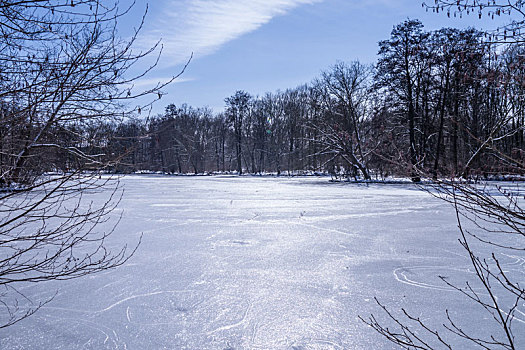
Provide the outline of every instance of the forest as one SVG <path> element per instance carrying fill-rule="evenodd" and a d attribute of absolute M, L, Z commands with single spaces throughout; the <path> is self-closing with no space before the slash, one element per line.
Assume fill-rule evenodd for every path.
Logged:
<path fill-rule="evenodd" d="M 109 163 L 105 170 L 120 173 L 147 171 L 170 173 L 214 173 L 219 172 L 293 174 L 320 172 L 365 179 L 393 176 L 408 176 L 417 181 L 421 174 L 436 177 L 472 177 L 523 173 L 525 102 L 522 97 L 525 90 L 524 67 L 525 53 L 521 44 L 498 45 L 485 33 L 472 29 L 465 30 L 446 28 L 427 32 L 419 20 L 407 20 L 394 27 L 389 38 L 380 42 L 376 65 L 339 61 L 308 83 L 297 87 L 256 96 L 241 90 L 225 99 L 225 112 L 215 113 L 209 108 L 169 104 L 162 115 L 143 117 L 139 107 L 131 117 L 116 114 L 97 120 L 75 118 L 48 128 L 42 136 L 43 143 L 59 143 L 61 147 L 41 147 L 26 163 L 23 171 L 16 172 L 16 178 L 3 178 L 3 182 L 22 182 L 36 171 L 63 172 L 85 167 L 88 159 L 78 157 L 78 153 L 94 155 L 100 159 L 118 157 L 118 162 Z M 27 113 L 11 113 L 18 108 L 16 103 L 2 103 L 3 118 L 0 139 L 0 169 L 13 165 L 9 155 L 17 154 L 30 134 L 41 130 Z"/>

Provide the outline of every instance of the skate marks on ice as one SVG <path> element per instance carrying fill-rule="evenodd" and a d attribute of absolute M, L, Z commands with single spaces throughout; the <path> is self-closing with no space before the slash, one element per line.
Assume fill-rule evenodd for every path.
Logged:
<path fill-rule="evenodd" d="M 441 265 L 416 265 L 400 267 L 393 270 L 393 274 L 396 281 L 413 287 L 448 292 L 458 292 L 458 290 L 446 284 L 443 280 L 444 279 L 449 283 L 459 288 L 465 288 L 467 280 L 478 295 L 488 297 L 488 295 L 477 279 L 473 267 L 467 264 L 461 267 L 456 267 Z M 508 275 L 517 274 L 521 276 L 516 280 L 521 280 L 525 279 L 525 257 L 506 254 L 499 254 L 499 261 L 504 272 Z M 519 322 L 525 324 L 525 303 L 521 303 L 515 311 L 514 319 Z M 504 304 L 506 304 L 513 303 L 513 299 Z M 492 258 L 486 261 L 493 263 Z M 496 295 L 496 299 L 500 304 L 501 302 Z M 499 310 L 505 313 L 505 310 Z M 464 256 L 465 260 L 468 257 Z"/>
<path fill-rule="evenodd" d="M 444 278 L 454 285 L 475 279 L 475 273 L 471 265 L 465 264 L 461 267 L 455 267 L 443 265 L 416 265 L 399 267 L 393 270 L 393 274 L 396 280 L 401 283 L 416 287 L 444 291 L 455 291 L 455 289 L 447 285 L 442 281 L 440 277 Z M 516 273 L 525 276 L 525 258 L 513 255 L 501 254 L 501 258 L 500 262 L 505 273 Z"/>

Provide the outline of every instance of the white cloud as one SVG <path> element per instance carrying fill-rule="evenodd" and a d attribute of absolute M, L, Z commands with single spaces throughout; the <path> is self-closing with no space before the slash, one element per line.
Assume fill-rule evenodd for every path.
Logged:
<path fill-rule="evenodd" d="M 132 85 L 135 88 L 153 88 L 155 87 L 170 82 L 165 77 L 159 78 L 161 77 L 157 78 L 142 78 L 134 81 Z M 171 83 L 173 84 L 180 83 L 189 82 L 194 80 L 194 78 L 188 78 L 178 77 Z"/>
<path fill-rule="evenodd" d="M 146 47 L 150 46 L 161 38 L 163 43 L 162 65 L 173 65 L 185 63 L 193 51 L 195 59 L 213 53 L 226 43 L 237 38 L 242 35 L 255 30 L 267 23 L 276 16 L 283 15 L 300 5 L 317 3 L 324 0 L 185 0 L 167 0 L 153 4 L 156 17 L 154 27 L 145 33 L 139 41 Z"/>

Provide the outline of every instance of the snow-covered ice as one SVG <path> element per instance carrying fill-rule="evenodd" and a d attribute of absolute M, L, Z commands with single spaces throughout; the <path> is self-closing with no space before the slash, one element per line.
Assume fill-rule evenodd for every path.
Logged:
<path fill-rule="evenodd" d="M 327 178 L 211 177 L 172 177 L 148 175 L 134 175 L 121 179 L 125 192 L 119 208 L 124 210 L 124 216 L 109 244 L 116 247 L 125 242 L 134 244 L 143 232 L 142 244 L 133 258 L 123 267 L 75 280 L 22 285 L 24 295 L 39 300 L 57 294 L 52 301 L 33 316 L 0 332 L 0 349 L 377 349 L 394 347 L 358 319 L 358 315 L 383 315 L 374 301 L 375 296 L 394 311 L 404 308 L 437 326 L 445 320 L 445 308 L 469 326 L 483 329 L 486 314 L 438 279 L 439 274 L 459 284 L 472 277 L 469 263 L 459 243 L 456 219 L 451 206 L 408 184 L 397 185 L 330 183 Z M 525 256 L 521 252 L 507 258 L 508 266 L 524 274 Z M 518 322 L 525 321 L 525 315 L 518 313 Z"/>

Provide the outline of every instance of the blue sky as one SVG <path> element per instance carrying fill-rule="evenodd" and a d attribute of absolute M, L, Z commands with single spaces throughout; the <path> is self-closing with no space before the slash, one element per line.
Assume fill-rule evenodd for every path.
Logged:
<path fill-rule="evenodd" d="M 393 26 L 409 18 L 419 18 L 428 30 L 444 27 L 465 27 L 470 26 L 486 28 L 495 25 L 492 21 L 478 20 L 477 15 L 450 19 L 444 14 L 427 13 L 419 0 L 156 0 L 150 2 L 147 18 L 138 43 L 139 47 L 148 47 L 161 38 L 164 47 L 161 60 L 156 70 L 138 84 L 142 87 L 177 74 L 193 51 L 193 58 L 185 72 L 177 81 L 165 90 L 168 94 L 154 106 L 153 113 L 161 113 L 168 103 L 182 104 L 187 103 L 193 106 L 207 106 L 218 112 L 224 108 L 224 99 L 238 90 L 244 90 L 254 95 L 261 95 L 269 91 L 282 90 L 308 82 L 337 61 L 359 60 L 364 63 L 375 63 L 379 40 L 388 39 Z M 122 24 L 126 27 L 131 27 L 146 6 L 146 0 L 138 0 L 134 12 Z"/>

